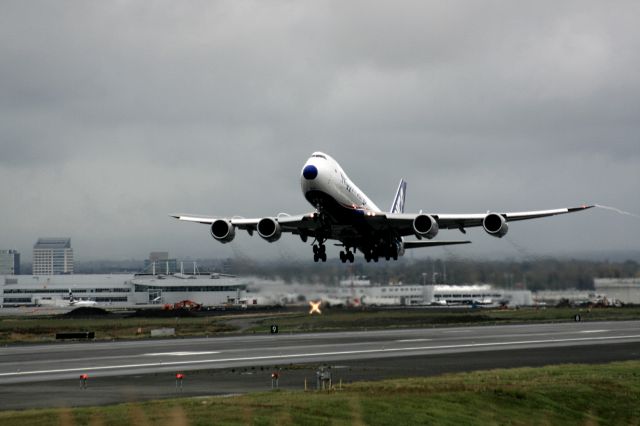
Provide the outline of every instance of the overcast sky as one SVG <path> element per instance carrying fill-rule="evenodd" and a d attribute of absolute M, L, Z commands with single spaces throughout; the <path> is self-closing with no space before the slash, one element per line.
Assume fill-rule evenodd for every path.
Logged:
<path fill-rule="evenodd" d="M 354 182 L 380 206 L 388 206 L 401 176 L 409 181 L 406 210 L 451 213 L 543 209 L 598 203 L 640 213 L 640 1 L 442 1 L 366 2 L 346 1 L 186 1 L 18 1 L 0 2 L 0 249 L 17 248 L 28 261 L 37 237 L 71 236 L 77 260 L 144 258 L 153 250 L 167 250 L 175 257 L 222 257 L 240 255 L 266 260 L 293 257 L 311 261 L 311 249 L 290 235 L 274 245 L 242 234 L 229 246 L 212 240 L 205 225 L 176 222 L 167 215 L 175 212 L 256 217 L 311 211 L 301 193 L 299 178 L 302 165 L 314 150 L 326 151 L 339 161 Z M 535 255 L 600 250 L 640 250 L 640 219 L 594 208 L 588 212 L 512 225 L 505 240 L 494 239 L 480 230 L 469 230 L 470 246 L 420 251 L 419 256 L 453 253 L 457 256 L 509 257 L 519 252 Z M 464 238 L 458 231 L 445 231 L 438 238 Z"/>

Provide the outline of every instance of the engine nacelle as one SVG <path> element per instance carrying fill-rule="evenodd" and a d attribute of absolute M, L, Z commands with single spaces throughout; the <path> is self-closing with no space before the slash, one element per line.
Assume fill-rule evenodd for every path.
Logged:
<path fill-rule="evenodd" d="M 222 243 L 226 243 L 230 242 L 234 239 L 235 235 L 235 228 L 229 220 L 217 219 L 212 224 L 210 230 L 212 237 L 218 241 Z"/>
<path fill-rule="evenodd" d="M 418 239 L 424 238 L 431 239 L 435 237 L 439 231 L 439 227 L 437 222 L 432 216 L 421 214 L 414 219 L 413 224 L 413 229 L 415 234 Z"/>
<path fill-rule="evenodd" d="M 485 231 L 490 235 L 499 238 L 501 238 L 508 233 L 508 224 L 503 216 L 495 213 L 488 213 L 483 220 L 482 225 Z"/>
<path fill-rule="evenodd" d="M 280 225 L 275 219 L 271 218 L 263 218 L 258 222 L 257 227 L 258 234 L 264 239 L 269 242 L 274 242 L 280 239 L 282 231 Z"/>

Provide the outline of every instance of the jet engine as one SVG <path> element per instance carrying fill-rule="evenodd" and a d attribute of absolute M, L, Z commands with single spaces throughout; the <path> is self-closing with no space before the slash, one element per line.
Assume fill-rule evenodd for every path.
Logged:
<path fill-rule="evenodd" d="M 210 231 L 213 238 L 222 243 L 226 243 L 230 242 L 234 239 L 235 235 L 235 228 L 229 220 L 217 219 L 212 223 Z"/>
<path fill-rule="evenodd" d="M 482 225 L 485 231 L 490 235 L 495 237 L 500 238 L 507 234 L 508 230 L 508 225 L 505 218 L 501 215 L 494 213 L 488 213 L 483 220 Z"/>
<path fill-rule="evenodd" d="M 264 239 L 269 242 L 274 242 L 280 239 L 282 233 L 281 228 L 279 224 L 275 219 L 271 218 L 263 218 L 258 222 L 257 227 L 258 234 Z"/>
<path fill-rule="evenodd" d="M 414 219 L 413 224 L 413 229 L 415 234 L 418 239 L 424 238 L 431 239 L 435 237 L 439 231 L 439 227 L 437 222 L 432 216 L 421 214 Z"/>

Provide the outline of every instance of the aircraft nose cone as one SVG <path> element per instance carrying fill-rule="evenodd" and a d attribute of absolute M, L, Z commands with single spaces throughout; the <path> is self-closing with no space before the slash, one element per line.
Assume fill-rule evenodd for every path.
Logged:
<path fill-rule="evenodd" d="M 304 178 L 308 180 L 312 180 L 316 178 L 318 174 L 318 172 L 317 168 L 313 165 L 307 165 L 303 170 L 303 174 Z"/>

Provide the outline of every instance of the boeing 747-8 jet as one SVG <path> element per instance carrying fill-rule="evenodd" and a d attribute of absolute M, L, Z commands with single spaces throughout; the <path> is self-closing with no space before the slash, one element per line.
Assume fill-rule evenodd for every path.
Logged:
<path fill-rule="evenodd" d="M 223 244 L 234 240 L 236 229 L 246 230 L 251 236 L 255 230 L 258 235 L 270 243 L 279 240 L 283 232 L 298 235 L 304 243 L 312 239 L 314 262 L 327 260 L 325 243 L 329 240 L 336 240 L 343 249 L 340 253 L 342 263 L 354 261 L 354 254 L 358 249 L 367 261 L 377 261 L 381 258 L 397 260 L 407 249 L 457 244 L 467 244 L 471 241 L 444 241 L 432 240 L 441 229 L 457 229 L 464 233 L 466 228 L 482 226 L 489 235 L 500 238 L 508 232 L 508 222 L 538 218 L 580 211 L 593 207 L 585 205 L 573 208 L 522 212 L 492 212 L 473 214 L 404 213 L 406 182 L 401 180 L 389 212 L 385 212 L 378 207 L 352 182 L 337 162 L 330 156 L 321 152 L 314 152 L 301 170 L 301 185 L 304 196 L 315 209 L 312 213 L 294 216 L 282 214 L 273 217 L 255 218 L 250 219 L 234 217 L 229 218 L 183 215 L 173 215 L 176 219 L 209 225 L 212 237 Z M 406 236 L 415 236 L 417 240 L 405 241 Z"/>

